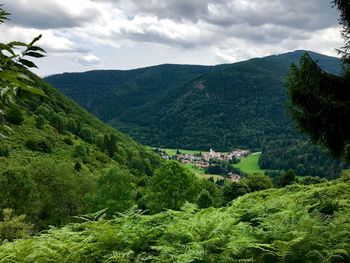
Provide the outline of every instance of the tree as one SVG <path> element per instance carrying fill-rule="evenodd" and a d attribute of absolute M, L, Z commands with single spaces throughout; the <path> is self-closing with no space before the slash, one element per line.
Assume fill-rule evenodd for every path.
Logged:
<path fill-rule="evenodd" d="M 112 158 L 117 150 L 117 138 L 114 134 L 110 134 L 110 135 L 105 134 L 103 140 L 103 147 L 106 151 L 107 150 L 109 157 L 111 157 Z"/>
<path fill-rule="evenodd" d="M 151 192 L 148 197 L 149 201 L 149 205 L 153 211 L 160 211 L 164 209 L 171 209 L 176 210 L 180 209 L 183 204 L 187 201 L 192 202 L 197 195 L 196 180 L 195 176 L 185 168 L 181 166 L 178 162 L 174 161 L 166 161 L 162 166 L 155 171 L 154 175 L 151 179 L 149 191 Z"/>
<path fill-rule="evenodd" d="M 345 45 L 340 51 L 342 55 L 344 67 L 344 72 L 343 76 L 338 76 L 332 75 L 324 71 L 306 54 L 302 57 L 299 66 L 292 65 L 291 71 L 288 77 L 287 84 L 289 100 L 289 112 L 301 131 L 308 134 L 314 142 L 324 146 L 336 157 L 340 157 L 349 162 L 350 160 L 350 103 L 350 73 L 349 69 L 350 43 L 350 13 L 349 2 L 346 0 L 335 0 L 334 3 L 341 13 L 340 22 L 343 27 L 342 34 L 345 41 Z"/>
<path fill-rule="evenodd" d="M 334 0 L 333 2 L 335 6 L 337 6 L 338 10 L 341 12 L 340 17 L 340 24 L 342 25 L 343 29 L 341 33 L 345 43 L 344 47 L 338 50 L 343 57 L 344 62 L 346 63 L 350 63 L 350 5 L 348 0 Z"/>
<path fill-rule="evenodd" d="M 117 166 L 112 166 L 98 179 L 97 184 L 97 197 L 96 195 L 97 208 L 100 209 L 108 208 L 108 214 L 111 215 L 116 212 L 121 212 L 131 207 L 135 204 L 135 199 L 136 195 L 134 182 L 133 181 L 133 177 L 128 170 L 122 169 Z"/>
<path fill-rule="evenodd" d="M 241 180 L 242 185 L 243 184 L 246 184 L 252 192 L 257 191 L 268 189 L 273 187 L 273 184 L 270 178 L 267 176 L 260 174 L 255 174 L 251 175 L 248 175 Z"/>
<path fill-rule="evenodd" d="M 277 178 L 277 186 L 280 187 L 284 187 L 288 185 L 292 184 L 296 182 L 296 175 L 294 171 L 295 170 L 289 169 L 288 171 L 281 175 Z"/>
<path fill-rule="evenodd" d="M 203 189 L 199 195 L 196 202 L 197 204 L 200 208 L 207 208 L 213 205 L 213 200 L 210 194 L 207 190 Z"/>

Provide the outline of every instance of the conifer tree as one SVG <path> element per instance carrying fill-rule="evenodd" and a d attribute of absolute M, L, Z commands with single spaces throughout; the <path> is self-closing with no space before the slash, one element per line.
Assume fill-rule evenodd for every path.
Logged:
<path fill-rule="evenodd" d="M 306 53 L 302 58 L 299 66 L 293 65 L 287 81 L 287 85 L 289 98 L 289 110 L 299 129 L 310 136 L 312 141 L 328 148 L 335 157 L 340 157 L 349 162 L 350 158 L 350 75 L 349 67 L 350 63 L 350 2 L 347 0 L 335 0 L 334 4 L 340 12 L 340 23 L 343 27 L 342 34 L 346 44 L 338 50 L 341 54 L 344 67 L 344 72 L 342 76 L 338 76 L 332 75 L 324 71 Z"/>

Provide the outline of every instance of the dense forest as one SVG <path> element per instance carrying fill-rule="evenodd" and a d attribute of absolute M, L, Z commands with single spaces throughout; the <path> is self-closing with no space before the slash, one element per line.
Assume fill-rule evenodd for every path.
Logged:
<path fill-rule="evenodd" d="M 324 152 L 313 146 L 295 130 L 295 125 L 287 115 L 287 100 L 285 82 L 291 63 L 296 63 L 305 51 L 294 52 L 236 63 L 211 67 L 176 65 L 165 65 L 129 71 L 96 71 L 81 73 L 68 73 L 45 78 L 98 117 L 127 133 L 144 144 L 161 147 L 207 150 L 211 148 L 218 150 L 232 150 L 232 148 L 247 148 L 253 151 L 262 151 L 261 167 L 268 170 L 283 170 L 294 169 L 299 175 L 306 176 L 310 175 L 331 178 L 337 177 L 346 164 L 335 160 Z M 340 74 L 341 68 L 339 59 L 310 52 L 311 56 L 326 70 L 332 73 Z"/>

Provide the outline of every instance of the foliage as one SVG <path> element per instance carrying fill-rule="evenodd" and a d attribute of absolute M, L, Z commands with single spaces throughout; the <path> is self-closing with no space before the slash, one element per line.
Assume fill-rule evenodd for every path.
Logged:
<path fill-rule="evenodd" d="M 207 208 L 212 206 L 213 205 L 213 201 L 212 197 L 211 197 L 209 192 L 205 189 L 204 188 L 198 196 L 196 203 L 197 204 L 199 208 Z"/>
<path fill-rule="evenodd" d="M 259 164 L 262 169 L 275 170 L 282 170 L 286 171 L 289 169 L 293 169 L 299 176 L 317 176 L 332 179 L 337 178 L 343 169 L 345 169 L 350 166 L 342 161 L 331 158 L 327 152 L 319 146 L 314 145 L 302 139 L 290 138 L 282 138 L 271 141 L 266 141 L 262 150 L 262 154 L 259 161 Z"/>
<path fill-rule="evenodd" d="M 30 137 L 26 140 L 25 145 L 28 149 L 35 151 L 37 151 L 47 153 L 52 153 L 53 149 L 53 145 L 52 144 L 48 138 L 44 138 L 37 136 L 33 136 L 31 137 Z"/>
<path fill-rule="evenodd" d="M 232 182 L 226 181 L 223 186 L 223 193 L 224 201 L 227 203 L 237 198 L 250 192 L 251 192 L 251 190 L 247 184 L 243 182 Z"/>
<path fill-rule="evenodd" d="M 241 181 L 242 183 L 247 185 L 249 187 L 250 191 L 259 191 L 267 189 L 274 187 L 273 186 L 271 179 L 267 176 L 259 174 L 254 174 L 252 175 L 248 175 L 244 177 Z"/>
<path fill-rule="evenodd" d="M 197 195 L 196 182 L 197 180 L 195 176 L 177 162 L 175 161 L 167 161 L 162 164 L 162 166 L 155 171 L 154 175 L 151 179 L 150 182 L 148 199 L 150 208 L 154 211 L 161 211 L 165 209 L 172 209 L 177 210 L 187 201 L 195 201 L 193 200 Z"/>
<path fill-rule="evenodd" d="M 18 106 L 13 106 L 6 110 L 5 115 L 5 119 L 10 122 L 16 125 L 21 125 L 24 120 L 23 114 L 21 110 Z"/>
<path fill-rule="evenodd" d="M 290 169 L 284 173 L 285 174 L 280 175 L 277 179 L 276 185 L 279 187 L 284 187 L 291 184 L 296 183 L 296 173 L 291 169 Z"/>
<path fill-rule="evenodd" d="M 346 160 L 350 160 L 350 137 L 350 126 L 347 120 L 350 118 L 350 112 L 348 104 L 350 97 L 349 89 L 350 81 L 342 77 L 331 75 L 321 70 L 307 53 L 301 59 L 299 68 L 293 64 L 288 80 L 289 109 L 292 117 L 297 123 L 300 130 L 308 134 L 314 142 L 318 143 L 327 147 L 334 156 L 341 156 Z"/>
<path fill-rule="evenodd" d="M 207 151 L 211 148 L 224 151 L 236 148 L 247 148 L 259 151 L 267 145 L 272 145 L 275 140 L 286 140 L 292 138 L 305 143 L 306 139 L 295 132 L 293 122 L 285 113 L 285 106 L 287 99 L 284 80 L 290 70 L 290 64 L 298 61 L 304 52 L 298 51 L 285 54 L 246 61 L 234 64 L 211 67 L 172 65 L 165 65 L 129 71 L 95 71 L 83 73 L 68 73 L 47 77 L 46 80 L 55 85 L 62 91 L 101 119 L 126 132 L 143 144 L 178 149 L 195 149 Z M 327 71 L 338 74 L 341 72 L 340 60 L 310 52 L 311 56 Z M 322 161 L 315 163 L 308 159 L 307 164 L 303 163 L 304 175 L 314 175 L 317 165 L 323 176 L 330 170 Z M 287 170 L 290 168 L 296 170 L 297 160 L 292 156 L 287 157 L 293 157 L 293 162 L 286 158 L 279 162 L 277 169 Z M 280 160 L 281 152 L 270 153 L 263 151 L 262 155 L 269 155 L 269 159 Z M 308 147 L 297 152 L 297 157 L 306 154 L 312 157 L 312 148 Z M 338 176 L 341 165 L 335 161 L 332 177 Z M 314 158 L 330 161 L 320 150 Z M 283 147 L 282 151 L 288 151 L 288 147 Z M 281 167 L 285 162 L 289 166 Z"/>
<path fill-rule="evenodd" d="M 350 185 L 340 181 L 308 186 L 295 185 L 280 189 L 274 189 L 248 194 L 237 199 L 228 207 L 223 209 L 212 208 L 201 210 L 192 205 L 186 205 L 183 211 L 167 211 L 153 215 L 143 215 L 140 211 L 132 209 L 111 220 L 101 219 L 97 221 L 90 220 L 84 223 L 68 225 L 61 229 L 52 229 L 34 238 L 3 244 L 0 248 L 0 262 L 124 262 L 202 262 L 206 263 L 221 262 L 259 262 L 263 263 L 292 262 L 308 263 L 335 262 L 348 262 L 350 251 L 350 241 L 348 213 L 349 209 Z M 340 205 L 336 206 L 328 204 L 334 200 Z M 324 212 L 331 216 L 324 217 Z"/>
<path fill-rule="evenodd" d="M 6 241 L 12 241 L 16 239 L 20 239 L 27 238 L 29 237 L 32 231 L 33 225 L 30 224 L 25 222 L 25 216 L 23 215 L 19 216 L 15 216 L 13 210 L 11 209 L 3 209 L 2 211 L 3 215 L 3 219 L 0 223 L 0 243 Z"/>
<path fill-rule="evenodd" d="M 342 36 L 345 42 L 345 44 L 343 48 L 339 50 L 338 50 L 343 57 L 343 61 L 348 64 L 350 63 L 350 7 L 348 1 L 344 0 L 334 0 L 333 2 L 340 12 L 340 24 L 341 24 L 343 28 L 342 32 Z"/>
<path fill-rule="evenodd" d="M 127 169 L 121 169 L 117 166 L 112 166 L 99 177 L 97 181 L 97 194 L 95 202 L 97 203 L 97 210 L 108 208 L 108 214 L 111 215 L 117 212 L 122 212 L 131 207 L 135 204 L 135 186 L 133 181 L 133 177 Z"/>
<path fill-rule="evenodd" d="M 0 158 L 1 156 L 6 157 L 8 157 L 9 153 L 9 148 L 5 145 L 1 145 L 0 143 Z"/>

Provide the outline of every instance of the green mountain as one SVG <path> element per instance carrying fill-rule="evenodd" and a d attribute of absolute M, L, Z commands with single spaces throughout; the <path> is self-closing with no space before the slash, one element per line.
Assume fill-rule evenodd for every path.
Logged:
<path fill-rule="evenodd" d="M 263 151 L 261 164 L 266 169 L 280 170 L 292 168 L 302 175 L 314 175 L 336 177 L 345 165 L 330 158 L 322 149 L 309 145 L 304 137 L 295 132 L 294 124 L 286 113 L 286 103 L 285 80 L 292 63 L 297 63 L 305 51 L 297 51 L 289 53 L 254 59 L 234 64 L 210 67 L 175 65 L 165 65 L 129 71 L 97 71 L 82 73 L 68 73 L 45 78 L 98 117 L 129 134 L 138 141 L 144 144 L 162 147 L 206 150 L 210 148 L 218 150 L 229 150 L 236 147 Z M 339 59 L 309 52 L 322 68 L 331 73 L 340 74 L 341 70 Z M 282 145 L 291 145 L 291 139 L 299 152 Z M 279 144 L 278 149 L 269 147 Z"/>
<path fill-rule="evenodd" d="M 282 189 L 273 189 L 247 194 L 235 200 L 228 207 L 198 210 L 194 205 L 188 204 L 183 207 L 183 211 L 167 211 L 153 215 L 143 215 L 140 211 L 130 210 L 111 220 L 88 221 L 78 224 L 72 224 L 60 229 L 53 229 L 33 238 L 11 242 L 6 242 L 0 246 L 0 262 L 140 262 L 260 262 L 264 263 L 287 262 L 317 263 L 326 262 L 349 262 L 350 254 L 349 213 L 350 188 L 349 179 L 340 180 L 309 186 L 292 185 Z"/>
<path fill-rule="evenodd" d="M 43 90 L 46 96 L 32 95 L 20 90 L 12 103 L 0 104 L 4 112 L 4 125 L 0 125 L 0 132 L 3 136 L 0 140 L 0 209 L 11 208 L 18 214 L 26 214 L 37 230 L 52 225 L 58 226 L 74 220 L 71 216 L 99 210 L 95 195 L 99 187 L 99 177 L 104 174 L 106 168 L 113 166 L 130 175 L 137 189 L 141 182 L 153 174 L 153 169 L 161 163 L 160 157 L 137 143 L 130 137 L 103 123 L 81 108 L 50 85 L 35 76 L 31 75 L 34 82 L 30 84 Z"/>
<path fill-rule="evenodd" d="M 284 79 L 288 72 L 291 64 L 298 61 L 304 51 L 297 51 L 291 53 L 250 60 L 235 64 L 212 67 L 166 65 L 130 71 L 98 71 L 57 75 L 45 79 L 50 82 L 104 121 L 108 122 L 130 134 L 139 141 L 145 144 L 172 148 L 203 149 L 213 148 L 223 150 L 231 149 L 232 147 L 261 148 L 264 139 L 281 135 L 291 128 L 292 123 L 286 118 L 284 105 L 286 98 L 284 83 Z M 331 72 L 340 73 L 339 59 L 312 53 L 313 58 L 317 59 L 322 67 Z"/>

